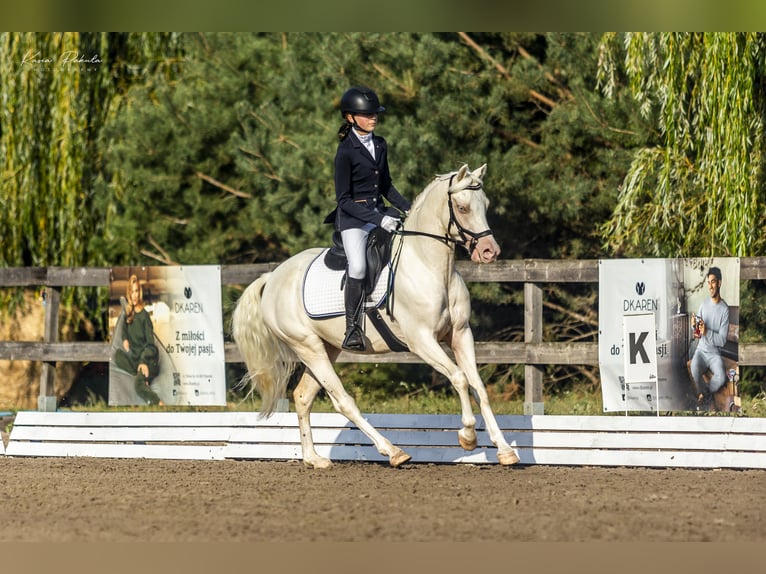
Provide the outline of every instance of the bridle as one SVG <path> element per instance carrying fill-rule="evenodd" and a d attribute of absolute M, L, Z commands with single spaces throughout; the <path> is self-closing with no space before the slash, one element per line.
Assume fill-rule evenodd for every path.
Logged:
<path fill-rule="evenodd" d="M 490 228 L 480 232 L 475 232 L 463 227 L 457 218 L 454 212 L 453 202 L 451 197 L 454 191 L 448 191 L 448 203 L 450 214 L 450 219 L 447 231 L 447 235 L 453 223 L 460 236 L 462 243 L 470 256 L 476 248 L 480 238 L 494 234 Z M 475 184 L 462 188 L 474 191 L 481 189 L 481 184 Z M 450 185 L 451 188 L 451 180 Z"/>
<path fill-rule="evenodd" d="M 456 174 L 451 175 L 447 193 L 450 219 L 449 220 L 446 234 L 443 236 L 420 231 L 398 230 L 393 233 L 403 236 L 420 236 L 429 237 L 445 243 L 447 246 L 451 243 L 456 245 L 460 244 L 467 250 L 469 257 L 477 247 L 480 238 L 494 234 L 490 228 L 480 232 L 475 232 L 466 228 L 461 224 L 456 216 L 453 205 L 452 195 L 460 191 L 467 190 L 476 191 L 482 188 L 481 183 L 475 183 L 457 190 L 452 190 L 452 183 Z M 454 225 L 458 232 L 460 240 L 456 240 L 450 236 L 450 231 L 453 225 Z"/>

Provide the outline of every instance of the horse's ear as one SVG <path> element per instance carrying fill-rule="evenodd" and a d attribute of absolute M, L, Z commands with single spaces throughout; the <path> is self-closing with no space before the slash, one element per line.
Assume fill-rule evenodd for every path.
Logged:
<path fill-rule="evenodd" d="M 460 181 L 465 177 L 467 172 L 468 172 L 468 166 L 467 164 L 463 164 L 460 169 L 459 169 L 456 177 L 456 181 Z"/>
<path fill-rule="evenodd" d="M 481 167 L 476 170 L 475 169 L 474 175 L 480 179 L 484 180 L 483 179 L 486 172 L 487 165 L 486 163 L 481 166 Z"/>

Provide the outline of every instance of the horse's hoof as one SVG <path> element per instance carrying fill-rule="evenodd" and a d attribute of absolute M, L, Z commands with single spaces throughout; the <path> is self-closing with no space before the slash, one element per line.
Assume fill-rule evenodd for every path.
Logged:
<path fill-rule="evenodd" d="M 390 456 L 390 465 L 395 468 L 396 468 L 403 464 L 407 462 L 411 459 L 411 455 L 400 449 Z"/>
<path fill-rule="evenodd" d="M 466 438 L 463 434 L 462 428 L 458 433 L 458 438 L 460 446 L 466 451 L 470 451 L 474 450 L 477 446 L 477 438 L 475 432 L 472 439 Z"/>
<path fill-rule="evenodd" d="M 318 469 L 326 469 L 332 467 L 333 463 L 329 459 L 323 458 L 316 458 L 318 459 L 306 460 L 302 461 L 307 468 Z"/>
<path fill-rule="evenodd" d="M 512 465 L 518 463 L 520 460 L 518 456 L 512 448 L 511 450 L 497 453 L 498 460 L 501 465 Z"/>

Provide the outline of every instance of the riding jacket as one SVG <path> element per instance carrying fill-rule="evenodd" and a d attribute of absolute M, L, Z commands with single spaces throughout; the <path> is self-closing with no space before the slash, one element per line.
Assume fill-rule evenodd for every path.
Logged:
<path fill-rule="evenodd" d="M 325 221 L 334 221 L 336 229 L 340 231 L 353 228 L 360 228 L 369 223 L 379 226 L 384 215 L 401 216 L 383 204 L 383 197 L 402 212 L 410 210 L 410 204 L 393 185 L 389 171 L 386 141 L 382 137 L 372 134 L 375 151 L 375 159 L 354 134 L 350 133 L 339 143 L 335 159 L 335 184 L 337 208 Z"/>

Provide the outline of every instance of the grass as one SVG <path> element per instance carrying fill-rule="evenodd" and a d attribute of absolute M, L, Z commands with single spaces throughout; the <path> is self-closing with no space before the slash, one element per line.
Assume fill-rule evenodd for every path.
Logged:
<path fill-rule="evenodd" d="M 348 389 L 362 413 L 423 414 L 459 414 L 461 409 L 457 394 L 452 391 L 432 391 L 424 389 L 393 397 L 382 393 L 368 393 L 360 387 L 353 387 Z M 262 405 L 258 396 L 244 399 L 230 398 L 225 407 L 147 406 L 109 406 L 102 401 L 92 400 L 84 405 L 75 405 L 62 410 L 83 412 L 94 411 L 189 411 L 194 412 L 217 411 L 259 411 Z M 544 406 L 546 414 L 572 415 L 602 415 L 601 394 L 582 390 L 565 392 L 558 396 L 546 398 Z M 523 399 L 509 400 L 493 395 L 490 388 L 490 403 L 496 415 L 512 415 L 523 414 L 524 410 Z M 320 393 L 313 405 L 312 412 L 335 412 L 332 404 L 324 393 Z M 290 411 L 295 409 L 290 397 Z M 478 407 L 474 404 L 474 411 L 478 414 Z"/>
<path fill-rule="evenodd" d="M 378 397 L 366 395 L 361 389 L 350 389 L 361 411 L 370 413 L 447 414 L 460 414 L 460 404 L 457 394 L 451 390 L 438 392 L 424 390 L 397 397 Z M 602 403 L 600 394 L 581 390 L 562 393 L 561 396 L 546 397 L 544 406 L 546 414 L 593 415 L 602 415 Z M 490 386 L 488 390 L 490 397 L 490 403 L 496 415 L 515 415 L 524 414 L 524 398 L 510 399 L 494 395 Z M 318 412 L 320 408 L 327 411 L 334 410 L 327 399 L 322 398 L 315 407 Z M 474 412 L 479 411 L 474 402 Z"/>
<path fill-rule="evenodd" d="M 388 395 L 367 393 L 360 387 L 348 388 L 362 413 L 423 414 L 460 414 L 460 406 L 457 394 L 452 391 L 432 391 L 424 389 L 393 397 Z M 594 416 L 614 416 L 622 413 L 603 413 L 601 391 L 583 387 L 544 397 L 544 414 L 551 415 Z M 245 399 L 231 398 L 225 407 L 151 406 L 127 406 L 111 407 L 102 402 L 92 402 L 86 405 L 77 405 L 65 410 L 85 412 L 90 411 L 107 411 L 134 412 L 153 411 L 194 412 L 212 412 L 221 411 L 256 412 L 260 410 L 260 398 L 254 397 Z M 524 415 L 524 398 L 506 398 L 494 395 L 489 387 L 490 403 L 496 415 Z M 742 397 L 742 409 L 738 416 L 766 418 L 766 391 L 754 397 Z M 313 412 L 334 412 L 332 404 L 323 392 L 314 403 Z M 687 416 L 697 414 L 689 412 L 665 413 L 674 416 Z M 730 416 L 730 413 L 710 413 L 702 416 Z M 649 415 L 652 413 L 642 412 L 633 415 Z M 290 410 L 295 411 L 291 399 Z M 478 409 L 474 403 L 474 412 L 478 414 Z"/>

